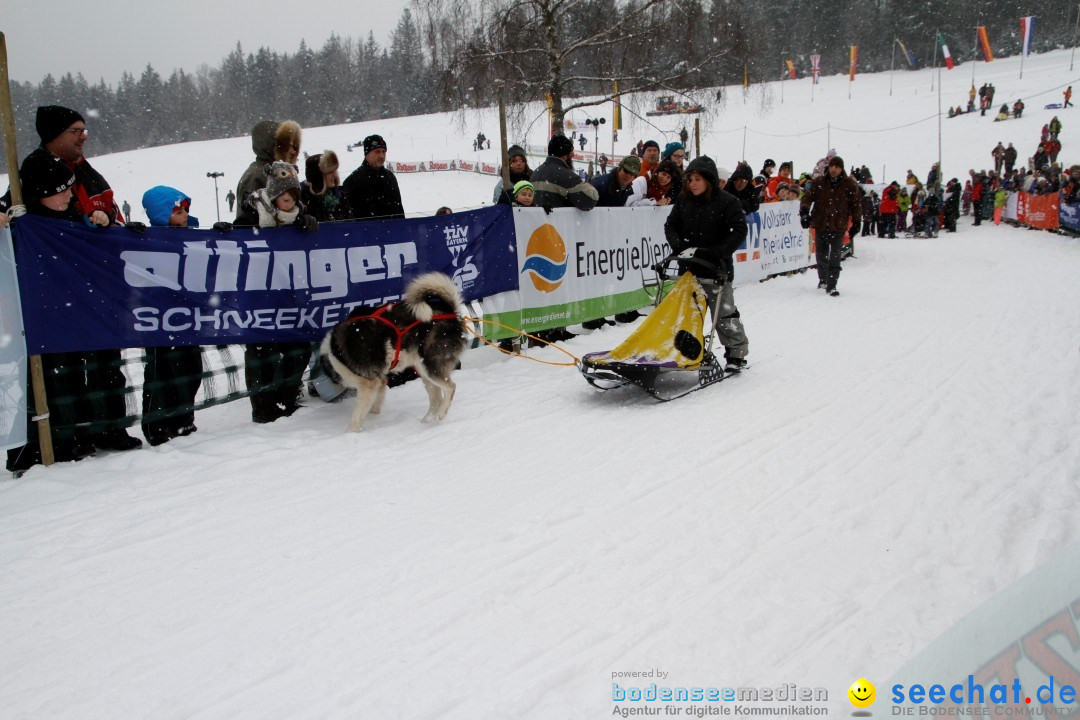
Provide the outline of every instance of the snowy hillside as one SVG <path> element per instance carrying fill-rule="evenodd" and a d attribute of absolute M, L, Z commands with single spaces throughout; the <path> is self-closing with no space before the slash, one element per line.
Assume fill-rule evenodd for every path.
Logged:
<path fill-rule="evenodd" d="M 632 390 L 597 393 L 571 368 L 542 365 L 483 349 L 467 352 L 450 416 L 440 425 L 419 424 L 428 400 L 417 382 L 395 389 L 361 434 L 345 434 L 351 404 L 310 401 L 293 418 L 256 426 L 244 401 L 197 413 L 198 433 L 154 447 L 34 470 L 0 484 L 0 701 L 5 718 L 220 718 L 599 719 L 613 716 L 612 682 L 641 686 L 661 680 L 616 674 L 659 670 L 667 686 L 826 687 L 833 718 L 852 711 L 843 693 L 859 677 L 884 682 L 947 629 L 1080 539 L 1080 302 L 1080 240 L 1042 232 L 972 224 L 962 217 L 958 234 L 933 239 L 860 239 L 840 278 L 841 298 L 823 296 L 812 272 L 739 288 L 735 295 L 751 342 L 750 370 L 720 385 L 663 406 Z M 731 87 L 710 115 L 703 149 L 730 169 L 742 154 L 743 125 L 748 126 L 746 157 L 757 169 L 766 156 L 806 169 L 830 147 L 889 181 L 912 167 L 921 177 L 937 156 L 937 119 L 930 71 L 882 76 L 859 75 L 847 100 L 847 76 L 824 77 L 811 104 L 809 79 L 774 86 L 769 107 Z M 976 114 L 942 122 L 946 178 L 989 164 L 991 147 L 1002 139 L 1029 155 L 1064 86 L 1071 83 L 1068 51 L 1030 57 L 1018 81 L 1019 58 L 976 65 L 976 84 L 995 83 L 998 102 L 1024 97 L 1026 117 L 997 124 Z M 242 138 L 92 157 L 94 165 L 133 206 L 147 186 L 172 183 L 195 197 L 193 212 L 208 225 L 214 217 L 210 170 L 225 170 L 226 191 L 251 160 L 248 140 Z M 344 147 L 377 130 L 387 137 L 391 161 L 472 157 L 468 138 L 498 126 L 490 113 L 462 127 L 445 115 L 305 130 L 305 150 L 336 149 L 347 173 L 361 160 Z M 407 212 L 490 203 L 492 178 L 458 174 L 400 176 Z M 622 325 L 575 337 L 564 346 L 575 355 L 613 347 L 633 329 Z M 965 103 L 971 67 L 943 73 L 945 103 Z M 1061 112 L 1066 164 L 1080 140 L 1075 110 Z M 1075 552 L 1059 573 L 1080 597 Z M 635 120 L 620 136 L 659 139 L 658 132 Z M 686 117 L 648 118 L 666 133 L 677 132 Z M 1066 662 L 1077 663 L 1076 644 L 1059 647 Z M 529 355 L 557 362 L 564 357 L 549 348 Z M 544 142 L 541 122 L 521 141 Z"/>

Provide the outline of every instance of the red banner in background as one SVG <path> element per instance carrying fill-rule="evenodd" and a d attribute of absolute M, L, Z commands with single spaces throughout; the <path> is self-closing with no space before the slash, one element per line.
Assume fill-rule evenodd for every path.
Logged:
<path fill-rule="evenodd" d="M 1018 193 L 1017 218 L 1020 223 L 1039 229 L 1057 229 L 1059 225 L 1059 197 L 1057 193 L 1053 193 L 1046 195 L 1034 195 L 1027 193 Z"/>

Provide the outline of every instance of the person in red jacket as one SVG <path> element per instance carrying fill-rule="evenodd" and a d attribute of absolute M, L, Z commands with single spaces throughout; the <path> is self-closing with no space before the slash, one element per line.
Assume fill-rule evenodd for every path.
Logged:
<path fill-rule="evenodd" d="M 898 210 L 898 205 L 897 200 L 899 189 L 899 184 L 894 180 L 890 185 L 883 190 L 879 207 L 880 221 L 878 235 L 882 238 L 886 237 L 895 239 L 896 221 Z"/>

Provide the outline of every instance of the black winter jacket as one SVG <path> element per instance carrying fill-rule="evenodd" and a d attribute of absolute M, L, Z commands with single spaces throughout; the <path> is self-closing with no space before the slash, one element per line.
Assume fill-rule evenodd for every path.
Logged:
<path fill-rule="evenodd" d="M 582 180 L 562 159 L 550 155 L 539 167 L 534 170 L 530 181 L 533 185 L 535 193 L 533 205 L 539 207 L 574 207 L 584 211 L 592 210 L 596 205 L 599 197 L 596 189 L 587 182 Z"/>
<path fill-rule="evenodd" d="M 721 277 L 729 281 L 733 279 L 733 267 L 732 256 L 745 240 L 748 230 L 746 219 L 739 201 L 732 195 L 716 187 L 714 174 L 710 179 L 707 172 L 692 163 L 685 173 L 700 172 L 709 179 L 711 187 L 711 197 L 689 195 L 685 190 L 677 196 L 665 225 L 665 235 L 674 253 L 690 248 L 696 248 L 695 256 L 720 267 Z M 697 275 L 707 276 L 703 270 L 689 263 L 685 268 Z"/>
<path fill-rule="evenodd" d="M 59 213 L 52 212 L 40 205 L 37 213 L 83 223 L 83 217 L 88 216 L 95 210 L 104 211 L 112 223 L 119 222 L 122 215 L 119 208 L 113 200 L 109 184 L 84 158 L 73 166 L 67 163 L 75 177 L 75 183 L 72 188 L 74 197 L 67 211 Z M 46 162 L 55 162 L 55 156 L 40 145 L 26 157 L 20 167 L 20 177 L 35 174 L 30 169 L 36 164 Z M 10 188 L 0 201 L 0 211 L 6 212 L 11 206 Z"/>
<path fill-rule="evenodd" d="M 385 167 L 375 168 L 365 161 L 343 182 L 346 198 L 354 219 L 362 220 L 369 219 L 404 219 L 404 211 L 396 176 Z"/>

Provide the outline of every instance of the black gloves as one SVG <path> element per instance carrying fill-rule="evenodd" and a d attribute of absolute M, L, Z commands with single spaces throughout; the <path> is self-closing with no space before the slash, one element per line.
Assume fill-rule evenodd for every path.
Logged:
<path fill-rule="evenodd" d="M 301 229 L 306 233 L 309 233 L 317 231 L 319 223 L 314 216 L 310 215 L 300 214 L 293 224 Z"/>
<path fill-rule="evenodd" d="M 800 210 L 800 223 L 803 229 L 809 229 L 811 224 L 809 210 Z"/>
<path fill-rule="evenodd" d="M 545 214 L 550 215 L 552 212 L 552 207 L 549 205 L 544 205 L 540 207 L 542 207 L 545 213 Z"/>
<path fill-rule="evenodd" d="M 669 265 L 676 257 L 678 253 L 674 252 L 653 265 L 652 269 L 660 275 L 664 275 L 667 271 Z"/>
<path fill-rule="evenodd" d="M 213 224 L 212 228 L 217 231 L 222 232 L 227 232 L 232 231 L 233 227 L 232 223 L 224 221 L 220 221 Z"/>
<path fill-rule="evenodd" d="M 146 231 L 147 227 L 144 223 L 136 221 L 129 221 L 124 224 L 125 228 L 135 233 L 141 234 Z"/>

